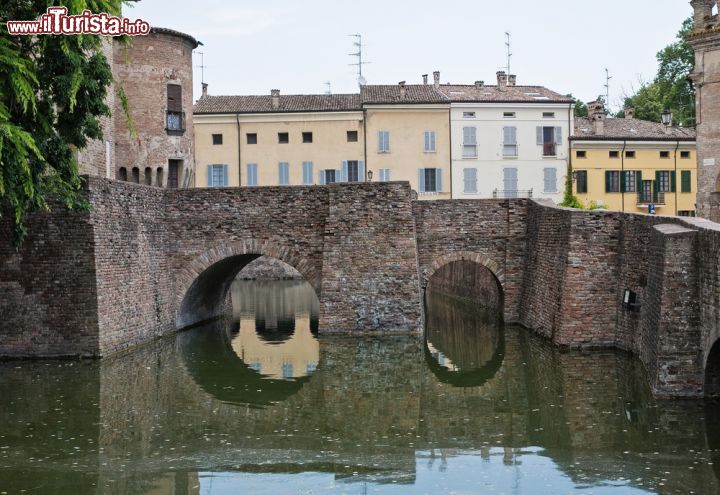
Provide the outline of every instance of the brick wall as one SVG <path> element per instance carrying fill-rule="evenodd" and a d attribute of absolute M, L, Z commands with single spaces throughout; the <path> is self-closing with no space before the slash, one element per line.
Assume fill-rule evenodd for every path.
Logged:
<path fill-rule="evenodd" d="M 472 304 L 481 306 L 491 313 L 502 312 L 502 292 L 497 280 L 490 270 L 483 266 L 471 261 L 463 260 L 449 263 L 438 269 L 428 282 L 428 289 L 448 295 L 454 298 L 472 302 Z"/>

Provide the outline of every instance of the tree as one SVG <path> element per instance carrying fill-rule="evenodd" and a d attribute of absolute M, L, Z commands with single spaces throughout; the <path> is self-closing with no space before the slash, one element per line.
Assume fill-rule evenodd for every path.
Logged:
<path fill-rule="evenodd" d="M 4 26 L 0 34 L 0 215 L 9 215 L 14 227 L 15 241 L 18 245 L 26 235 L 25 218 L 30 211 L 49 209 L 48 200 L 57 199 L 70 208 L 82 206 L 76 150 L 84 148 L 89 140 L 103 138 L 98 117 L 111 115 L 104 98 L 112 81 L 111 69 L 102 51 L 102 37 L 83 35 L 64 36 L 60 35 L 10 36 Z M 0 18 L 7 20 L 35 20 L 44 12 L 48 4 L 47 0 L 4 0 L 0 6 Z M 64 0 L 50 4 L 67 6 L 69 14 L 80 14 L 83 10 L 120 16 L 121 0 Z"/>
<path fill-rule="evenodd" d="M 695 122 L 695 91 L 688 77 L 694 66 L 694 53 L 692 48 L 687 42 L 685 38 L 693 29 L 693 21 L 691 17 L 684 21 L 680 30 L 677 35 L 677 41 L 667 46 L 656 55 L 659 64 L 657 74 L 654 80 L 648 83 L 641 83 L 640 87 L 636 93 L 626 97 L 624 103 L 626 108 L 634 108 L 636 117 L 642 119 L 660 122 L 662 111 L 668 108 L 673 114 L 674 124 L 685 126 L 693 126 Z"/>

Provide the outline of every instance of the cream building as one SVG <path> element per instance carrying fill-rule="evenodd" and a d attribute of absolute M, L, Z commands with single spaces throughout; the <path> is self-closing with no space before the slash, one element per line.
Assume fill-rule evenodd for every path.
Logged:
<path fill-rule="evenodd" d="M 450 100 L 450 117 L 452 133 L 452 185 L 453 199 L 532 197 L 551 199 L 557 203 L 561 202 L 568 163 L 568 139 L 572 128 L 574 103 L 572 99 L 539 86 L 516 86 L 516 76 L 497 72 L 497 85 L 485 85 L 481 80 L 472 85 L 440 85 L 439 90 Z"/>

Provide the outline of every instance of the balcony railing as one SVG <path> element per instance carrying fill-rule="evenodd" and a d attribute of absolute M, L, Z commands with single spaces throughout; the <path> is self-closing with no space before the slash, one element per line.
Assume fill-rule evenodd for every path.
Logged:
<path fill-rule="evenodd" d="M 533 198 L 533 189 L 527 190 L 503 190 L 495 189 L 493 192 L 493 199 L 506 199 L 529 198 Z"/>
<path fill-rule="evenodd" d="M 665 199 L 665 192 L 656 192 L 649 194 L 643 191 L 638 192 L 637 205 L 648 205 L 652 203 L 659 206 L 662 206 L 666 204 Z"/>
<path fill-rule="evenodd" d="M 543 156 L 556 156 L 556 144 L 552 142 L 545 142 L 543 145 Z"/>

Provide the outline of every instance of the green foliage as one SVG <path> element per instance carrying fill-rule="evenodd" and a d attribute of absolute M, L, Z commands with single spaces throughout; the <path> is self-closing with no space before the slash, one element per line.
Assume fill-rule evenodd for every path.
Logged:
<path fill-rule="evenodd" d="M 102 51 L 102 37 L 86 35 L 60 36 L 10 36 L 4 26 L 0 26 L 0 215 L 10 215 L 14 226 L 15 242 L 19 245 L 26 233 L 23 221 L 29 212 L 48 208 L 48 201 L 55 198 L 71 208 L 84 206 L 79 194 L 81 184 L 75 150 L 84 148 L 90 140 L 103 138 L 98 117 L 111 115 L 105 101 L 107 89 L 112 81 L 111 69 Z M 104 12 L 120 16 L 121 0 L 64 0 L 49 3 L 45 0 L 4 0 L 0 5 L 0 20 L 33 20 L 46 11 L 48 4 L 66 6 L 70 14 L 78 14 L 87 9 L 96 13 Z"/>
<path fill-rule="evenodd" d="M 667 46 L 656 55 L 658 62 L 658 73 L 653 81 L 642 83 L 638 91 L 631 96 L 625 98 L 625 107 L 630 107 L 635 109 L 636 118 L 660 122 L 660 116 L 664 109 L 670 110 L 673 114 L 674 125 L 695 126 L 695 91 L 688 77 L 694 66 L 694 51 L 684 38 L 693 30 L 693 21 L 691 17 L 684 21 L 680 30 L 677 35 L 677 41 Z"/>
<path fill-rule="evenodd" d="M 574 113 L 575 117 L 588 117 L 588 108 L 586 104 L 580 100 L 575 98 L 572 94 L 565 95 L 569 98 L 575 99 Z"/>

